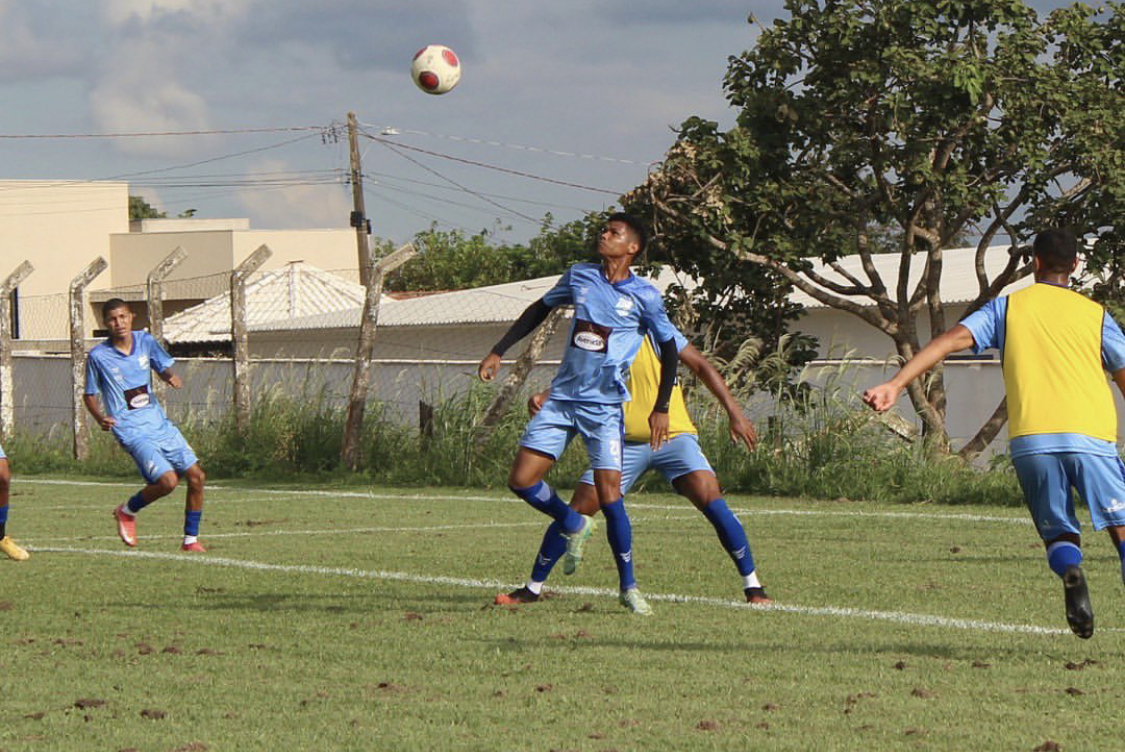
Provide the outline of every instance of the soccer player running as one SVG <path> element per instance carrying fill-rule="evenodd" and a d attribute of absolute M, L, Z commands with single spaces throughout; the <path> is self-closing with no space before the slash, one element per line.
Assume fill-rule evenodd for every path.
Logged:
<path fill-rule="evenodd" d="M 119 443 L 132 457 L 147 485 L 114 510 L 118 534 L 129 548 L 137 545 L 135 515 L 146 506 L 172 492 L 183 476 L 187 481 L 184 532 L 181 551 L 205 552 L 198 536 L 204 502 L 205 475 L 193 451 L 176 426 L 170 422 L 151 391 L 151 373 L 155 372 L 169 386 L 178 389 L 184 384 L 171 370 L 174 360 L 148 332 L 131 330 L 134 316 L 125 300 L 113 298 L 102 307 L 103 321 L 110 334 L 108 339 L 92 348 L 87 359 L 84 403 L 103 431 L 111 431 Z M 106 411 L 99 408 L 98 393 Z"/>
<path fill-rule="evenodd" d="M 623 405 L 625 438 L 621 484 L 623 494 L 628 493 L 634 483 L 651 468 L 660 471 L 677 492 L 691 501 L 713 526 L 721 544 L 733 561 L 740 575 L 746 601 L 755 604 L 771 603 L 758 577 L 745 529 L 723 499 L 717 478 L 700 446 L 696 429 L 687 411 L 679 383 L 674 386 L 670 401 L 668 442 L 653 451 L 646 418 L 656 399 L 660 364 L 651 340 L 647 337 L 629 369 L 628 389 L 633 399 Z M 679 359 L 695 373 L 719 401 L 728 414 L 731 441 L 743 442 L 751 452 L 758 442 L 754 425 L 745 417 L 722 377 L 702 353 L 677 332 Z M 498 606 L 529 603 L 539 600 L 545 581 L 566 548 L 559 522 L 548 527 L 526 585 L 514 591 L 497 595 L 495 602 Z M 571 502 L 572 509 L 591 516 L 598 511 L 598 500 L 592 484 L 592 474 L 588 470 L 581 478 Z M 528 408 L 535 414 L 548 397 L 549 390 L 532 395 Z"/>
<path fill-rule="evenodd" d="M 6 528 L 8 518 L 11 474 L 7 457 L 2 447 L 0 447 L 0 552 L 12 560 L 23 561 L 30 558 L 30 554 L 7 535 Z"/>
<path fill-rule="evenodd" d="M 557 520 L 566 539 L 567 569 L 576 569 L 596 522 L 593 517 L 575 512 L 542 480 L 576 433 L 582 437 L 589 456 L 597 498 L 605 515 L 610 544 L 617 558 L 627 563 L 620 571 L 621 604 L 635 613 L 647 616 L 652 610 L 638 590 L 632 568 L 631 529 L 621 493 L 622 403 L 629 399 L 624 373 L 640 347 L 645 331 L 653 333 L 660 351 L 661 375 L 655 405 L 647 418 L 654 450 L 667 440 L 669 403 L 677 367 L 676 331 L 668 319 L 661 295 L 652 284 L 633 275 L 629 267 L 633 259 L 644 250 L 647 234 L 637 219 L 625 213 L 610 214 L 596 244 L 603 263 L 579 263 L 571 266 L 542 298 L 529 306 L 479 365 L 478 376 L 485 382 L 495 378 L 506 350 L 536 328 L 557 305 L 573 304 L 575 310 L 562 363 L 551 385 L 550 397 L 525 428 L 508 480 L 511 490 L 533 507 Z"/>
<path fill-rule="evenodd" d="M 888 382 L 867 390 L 862 399 L 876 411 L 889 410 L 905 387 L 951 353 L 970 347 L 977 353 L 990 348 L 1000 349 L 1009 415 L 1010 455 L 1028 508 L 1045 546 L 1049 567 L 1063 580 L 1067 621 L 1074 634 L 1089 639 L 1094 632 L 1094 617 L 1081 564 L 1080 530 L 1070 495 L 1072 486 L 1088 506 L 1095 530 L 1107 529 L 1122 561 L 1122 576 L 1125 581 L 1125 470 L 1116 448 L 1117 413 L 1104 371 L 1108 372 L 1125 395 L 1125 337 L 1115 320 L 1098 304 L 1067 288 L 1070 275 L 1077 266 L 1078 241 L 1066 230 L 1051 229 L 1038 234 L 1034 242 L 1034 285 L 990 302 L 926 345 Z"/>

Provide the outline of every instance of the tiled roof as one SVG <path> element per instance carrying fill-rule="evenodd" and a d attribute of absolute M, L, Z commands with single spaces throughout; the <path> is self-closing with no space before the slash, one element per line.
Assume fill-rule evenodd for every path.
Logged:
<path fill-rule="evenodd" d="M 258 274 L 246 287 L 248 329 L 273 321 L 287 322 L 293 319 L 348 310 L 360 310 L 365 296 L 365 288 L 303 262 L 293 262 L 282 268 Z M 165 322 L 164 331 L 167 341 L 176 343 L 229 341 L 231 336 L 230 296 L 228 291 L 170 317 Z"/>

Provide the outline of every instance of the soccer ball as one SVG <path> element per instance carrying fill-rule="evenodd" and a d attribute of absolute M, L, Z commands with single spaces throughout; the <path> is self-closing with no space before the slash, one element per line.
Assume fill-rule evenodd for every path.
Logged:
<path fill-rule="evenodd" d="M 437 95 L 447 93 L 457 85 L 461 76 L 461 65 L 457 56 L 449 47 L 434 44 L 426 46 L 414 56 L 412 64 L 412 77 L 416 85 L 426 93 Z"/>

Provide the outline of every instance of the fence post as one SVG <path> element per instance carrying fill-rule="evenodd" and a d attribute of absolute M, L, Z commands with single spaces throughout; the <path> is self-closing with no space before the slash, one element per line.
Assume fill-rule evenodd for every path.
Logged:
<path fill-rule="evenodd" d="M 341 459 L 350 469 L 355 470 L 358 464 L 360 431 L 362 426 L 369 385 L 370 362 L 374 346 L 374 338 L 385 275 L 405 263 L 418 252 L 412 243 L 408 243 L 374 264 L 369 251 L 366 292 L 354 365 L 353 380 L 341 453 Z"/>
<path fill-rule="evenodd" d="M 11 306 L 11 298 L 14 291 L 18 286 L 35 268 L 26 260 L 0 285 L 0 439 L 7 441 L 10 437 L 14 427 L 14 388 L 11 345 L 12 335 Z"/>
<path fill-rule="evenodd" d="M 246 301 L 245 288 L 248 277 L 255 271 L 273 254 L 266 245 L 262 245 L 231 272 L 230 294 L 231 298 L 231 333 L 232 331 L 234 405 L 237 430 L 241 432 L 248 428 L 251 400 L 250 391 L 248 344 L 246 325 Z"/>
<path fill-rule="evenodd" d="M 94 279 L 107 268 L 108 264 L 103 257 L 99 256 L 71 281 L 69 288 L 70 343 L 72 374 L 72 401 L 73 453 L 76 460 L 85 460 L 88 453 L 88 439 L 83 398 L 84 388 L 84 371 L 86 358 L 85 341 L 85 290 Z"/>
<path fill-rule="evenodd" d="M 147 279 L 147 296 L 149 327 L 150 334 L 164 347 L 168 347 L 164 341 L 163 330 L 164 321 L 163 302 L 164 293 L 163 283 L 168 274 L 188 256 L 182 246 L 177 246 L 174 250 L 149 272 Z M 162 399 L 165 388 L 164 382 L 160 379 L 153 379 L 154 393 L 158 400 Z"/>
<path fill-rule="evenodd" d="M 564 315 L 565 307 L 560 306 L 555 308 L 532 335 L 527 346 L 517 359 L 496 396 L 484 412 L 480 421 L 475 428 L 475 449 L 479 452 L 487 441 L 494 427 L 504 415 L 511 401 L 522 387 L 542 352 Z"/>

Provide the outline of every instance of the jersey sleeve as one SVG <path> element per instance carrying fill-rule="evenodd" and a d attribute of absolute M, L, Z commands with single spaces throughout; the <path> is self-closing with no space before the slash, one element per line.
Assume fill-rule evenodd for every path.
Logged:
<path fill-rule="evenodd" d="M 1113 317 L 1107 312 L 1103 317 L 1102 348 L 1103 362 L 1108 372 L 1114 373 L 1125 367 L 1125 335 Z"/>
<path fill-rule="evenodd" d="M 573 303 L 573 294 L 571 284 L 571 269 L 568 268 L 552 288 L 543 296 L 542 301 L 547 305 L 554 308 L 560 305 L 569 304 Z"/>
<path fill-rule="evenodd" d="M 85 381 L 84 394 L 89 395 L 95 395 L 100 393 L 100 387 L 98 381 L 98 376 L 95 358 L 92 352 L 87 355 L 85 371 Z"/>
<path fill-rule="evenodd" d="M 1004 322 L 1006 314 L 1007 302 L 1006 297 L 991 300 L 979 309 L 959 322 L 969 330 L 972 335 L 974 342 L 972 350 L 974 354 L 978 354 L 988 349 L 1003 349 L 1004 327 Z"/>
<path fill-rule="evenodd" d="M 667 314 L 662 297 L 656 289 L 652 288 L 650 292 L 642 297 L 644 308 L 643 321 L 658 343 L 662 343 L 675 339 L 677 335 L 682 336 L 671 322 Z M 677 351 L 683 349 L 677 341 Z M 686 346 L 686 339 L 683 345 Z"/>
<path fill-rule="evenodd" d="M 173 365 L 175 361 L 161 345 L 155 337 L 150 336 L 147 338 L 148 344 L 150 364 L 151 369 L 157 373 L 162 373 Z"/>

